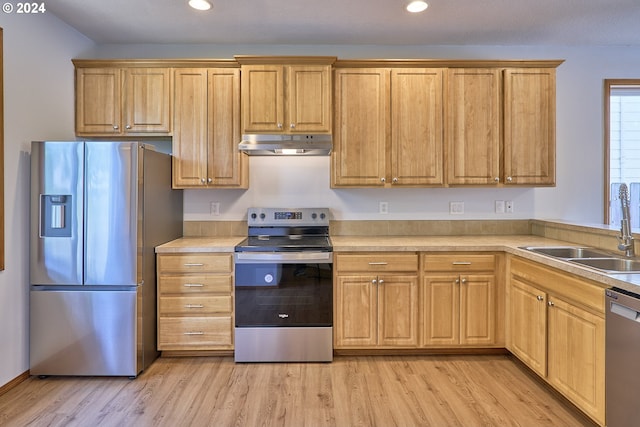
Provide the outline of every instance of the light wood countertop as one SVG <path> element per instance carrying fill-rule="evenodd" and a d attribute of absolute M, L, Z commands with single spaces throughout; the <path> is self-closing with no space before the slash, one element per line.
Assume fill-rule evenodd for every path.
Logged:
<path fill-rule="evenodd" d="M 363 252 L 392 252 L 396 251 L 427 252 L 488 251 L 510 253 L 588 279 L 598 282 L 605 288 L 614 286 L 640 294 L 640 274 L 607 274 L 563 260 L 531 252 L 520 248 L 526 246 L 582 246 L 578 244 L 532 235 L 464 235 L 462 236 L 331 236 L 334 253 Z M 233 236 L 229 237 L 187 237 L 178 239 L 156 247 L 156 253 L 160 254 L 193 252 L 208 253 L 234 252 L 234 247 L 243 240 L 246 236 Z"/>

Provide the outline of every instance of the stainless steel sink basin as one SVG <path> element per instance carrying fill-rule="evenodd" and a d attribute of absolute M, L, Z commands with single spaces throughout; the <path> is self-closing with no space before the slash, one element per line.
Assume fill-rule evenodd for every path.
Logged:
<path fill-rule="evenodd" d="M 620 258 L 579 258 L 575 259 L 569 259 L 571 262 L 602 270 L 609 273 L 623 273 L 636 272 L 640 273 L 640 260 Z"/>
<path fill-rule="evenodd" d="M 584 266 L 593 268 L 607 274 L 624 273 L 640 273 L 640 258 L 632 259 L 627 258 L 602 250 L 589 247 L 567 246 L 548 246 L 538 247 L 530 246 L 521 248 L 532 252 L 570 262 Z"/>
<path fill-rule="evenodd" d="M 557 247 L 525 247 L 524 249 L 537 253 L 554 257 L 567 259 L 572 258 L 595 258 L 612 257 L 609 253 L 592 248 L 584 247 L 559 246 Z"/>

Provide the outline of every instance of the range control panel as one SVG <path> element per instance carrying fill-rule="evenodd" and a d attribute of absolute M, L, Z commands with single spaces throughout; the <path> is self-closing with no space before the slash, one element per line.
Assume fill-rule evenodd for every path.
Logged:
<path fill-rule="evenodd" d="M 329 226 L 330 209 L 326 208 L 248 208 L 248 226 Z"/>

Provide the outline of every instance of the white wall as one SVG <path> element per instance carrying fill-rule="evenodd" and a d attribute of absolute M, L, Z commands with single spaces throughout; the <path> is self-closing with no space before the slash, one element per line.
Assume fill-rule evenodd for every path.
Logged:
<path fill-rule="evenodd" d="M 329 159 L 305 158 L 290 159 L 251 158 L 251 186 L 248 191 L 222 190 L 188 190 L 185 195 L 185 220 L 235 220 L 244 218 L 246 208 L 253 205 L 287 206 L 318 205 L 331 207 L 336 219 L 440 219 L 525 218 L 558 219 L 595 223 L 603 222 L 603 78 L 640 78 L 640 47 L 486 46 L 222 46 L 216 45 L 178 46 L 102 45 L 84 53 L 89 57 L 196 57 L 229 58 L 236 54 L 335 55 L 341 58 L 424 58 L 487 59 L 566 59 L 557 70 L 557 184 L 555 188 L 451 189 L 349 189 L 333 190 L 329 188 Z M 498 214 L 494 213 L 494 200 L 514 200 L 515 214 Z M 449 201 L 465 201 L 465 215 L 454 215 L 448 213 Z M 210 201 L 221 201 L 221 215 L 213 218 L 209 213 Z M 379 201 L 389 201 L 389 215 L 377 214 Z"/>
<path fill-rule="evenodd" d="M 28 296 L 29 268 L 28 264 L 29 168 L 30 141 L 38 139 L 69 139 L 74 137 L 73 126 L 73 66 L 70 59 L 90 47 L 90 41 L 51 15 L 14 15 L 1 14 L 0 25 L 3 29 L 4 47 L 5 167 L 4 178 L 5 204 L 5 270 L 0 273 L 0 360 L 0 387 L 29 369 L 28 336 Z"/>

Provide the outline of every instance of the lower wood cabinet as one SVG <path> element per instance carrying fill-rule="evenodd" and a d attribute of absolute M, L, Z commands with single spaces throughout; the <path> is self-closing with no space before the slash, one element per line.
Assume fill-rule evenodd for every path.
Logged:
<path fill-rule="evenodd" d="M 233 308 L 233 259 L 231 254 L 212 254 L 182 253 L 178 254 L 157 254 L 158 278 L 158 350 L 233 350 L 233 327 L 234 323 Z"/>
<path fill-rule="evenodd" d="M 335 349 L 354 348 L 409 348 L 418 346 L 418 254 L 395 254 L 377 253 L 375 254 L 337 254 L 335 259 L 334 322 L 334 345 Z"/>
<path fill-rule="evenodd" d="M 509 285 L 509 319 L 510 331 L 507 344 L 509 350 L 600 425 L 605 424 L 605 343 L 604 288 L 594 283 L 551 268 L 513 257 L 510 262 Z"/>
<path fill-rule="evenodd" d="M 502 304 L 499 304 L 498 295 L 504 295 L 498 288 L 499 281 L 496 276 L 496 266 L 500 255 L 496 254 L 449 253 L 441 254 L 427 254 L 422 254 L 422 273 L 420 295 L 420 316 L 422 329 L 420 346 L 494 346 L 503 343 L 497 337 L 502 328 L 498 326 L 498 318 L 502 319 Z"/>

